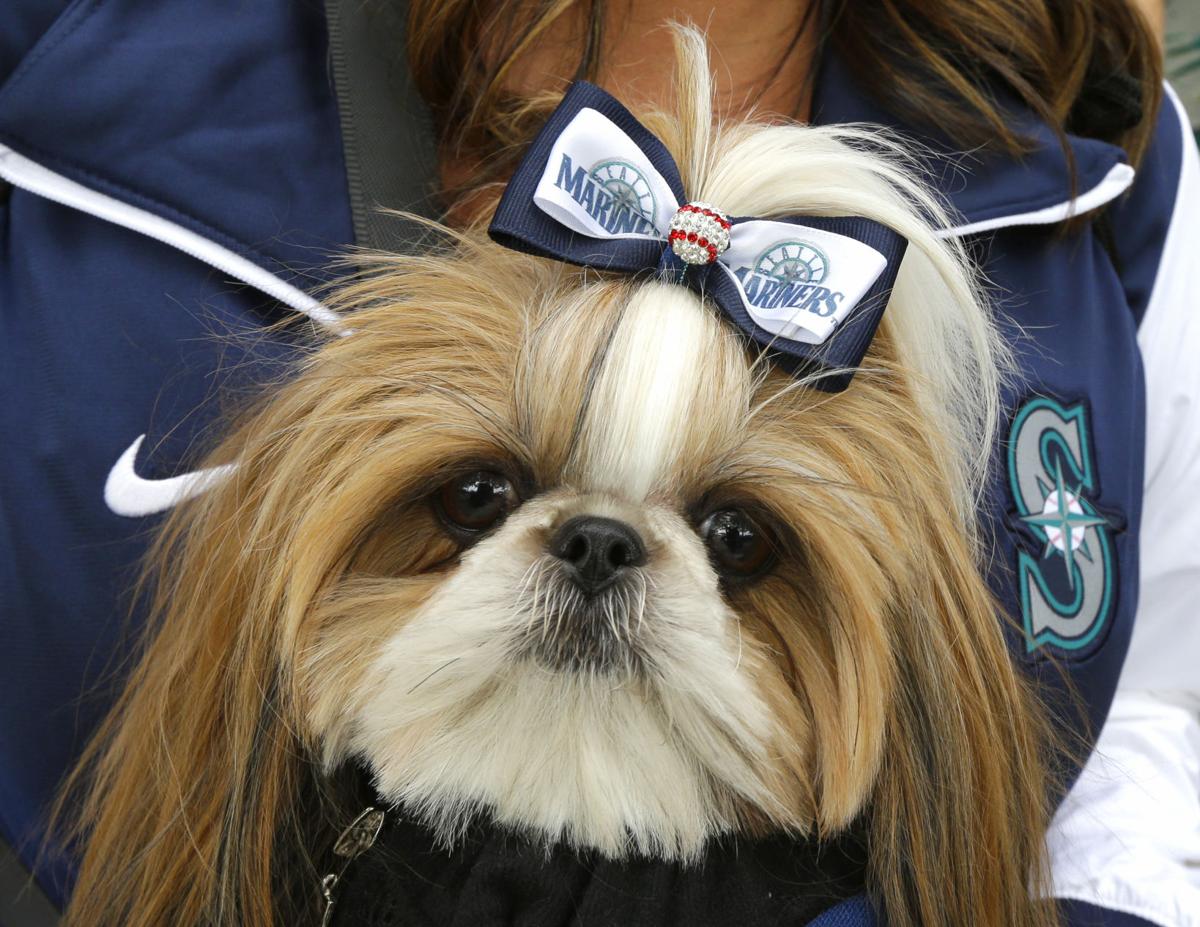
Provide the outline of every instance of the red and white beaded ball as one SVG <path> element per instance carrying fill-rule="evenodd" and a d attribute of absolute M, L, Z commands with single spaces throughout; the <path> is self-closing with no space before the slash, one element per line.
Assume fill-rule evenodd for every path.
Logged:
<path fill-rule="evenodd" d="M 701 265 L 713 263 L 730 245 L 729 232 L 731 226 L 728 216 L 708 204 L 700 202 L 691 202 L 679 208 L 670 223 L 669 239 L 673 252 L 686 264 Z"/>

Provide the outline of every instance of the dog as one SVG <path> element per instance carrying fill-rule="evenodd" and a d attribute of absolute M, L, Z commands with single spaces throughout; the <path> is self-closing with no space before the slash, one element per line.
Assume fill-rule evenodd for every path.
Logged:
<path fill-rule="evenodd" d="M 285 382 L 232 422 L 208 464 L 237 464 L 234 474 L 170 515 L 153 552 L 152 621 L 142 657 L 82 766 L 84 856 L 70 924 L 294 923 L 280 871 L 318 853 L 306 840 L 329 816 L 312 786 L 353 762 L 368 770 L 378 801 L 414 818 L 452 848 L 480 815 L 532 842 L 618 859 L 640 857 L 697 866 L 714 840 L 778 834 L 827 838 L 857 824 L 866 833 L 868 889 L 894 925 L 1045 925 L 1054 917 L 1029 900 L 1041 872 L 1049 741 L 1043 710 L 1006 651 L 1002 622 L 987 587 L 977 517 L 1007 357 L 962 247 L 936 233 L 946 216 L 911 173 L 901 145 L 864 129 L 747 123 L 715 126 L 702 37 L 682 35 L 677 112 L 646 117 L 675 160 L 688 191 L 734 215 L 859 215 L 890 227 L 909 242 L 883 320 L 847 390 L 823 392 L 819 372 L 787 372 L 730 326 L 700 293 L 652 275 L 621 275 L 516 253 L 490 242 L 477 222 L 424 256 L 374 255 L 330 303 L 347 317 L 348 335 L 321 337 Z"/>

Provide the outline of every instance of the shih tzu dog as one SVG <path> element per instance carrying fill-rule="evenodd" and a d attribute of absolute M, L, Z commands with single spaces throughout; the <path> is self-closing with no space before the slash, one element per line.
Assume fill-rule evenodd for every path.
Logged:
<path fill-rule="evenodd" d="M 702 869 L 713 845 L 775 839 L 821 844 L 851 830 L 861 835 L 863 887 L 893 925 L 1037 925 L 1054 917 L 1029 900 L 1040 873 L 1046 809 L 1046 723 L 1006 651 L 1000 619 L 982 575 L 975 521 L 1006 357 L 960 248 L 935 233 L 943 212 L 908 172 L 896 144 L 858 128 L 713 124 L 703 38 L 683 32 L 677 113 L 637 123 L 595 87 L 573 89 L 507 190 L 490 239 L 476 227 L 427 256 L 380 256 L 333 301 L 347 312 L 345 336 L 323 339 L 284 383 L 233 424 L 210 458 L 237 471 L 172 513 L 157 542 L 153 622 L 141 660 L 87 758 L 83 861 L 69 923 L 143 925 L 320 923 L 319 877 L 347 817 L 326 796 L 340 769 L 364 770 L 377 807 L 423 829 L 448 854 L 483 820 L 538 851 Z"/>

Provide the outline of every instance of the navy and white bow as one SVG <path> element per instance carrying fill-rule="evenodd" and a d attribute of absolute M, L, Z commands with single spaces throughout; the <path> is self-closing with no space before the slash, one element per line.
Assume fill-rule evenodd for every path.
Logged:
<path fill-rule="evenodd" d="M 602 270 L 632 273 L 648 271 L 691 287 L 716 304 L 732 324 L 791 372 L 828 372 L 813 384 L 830 392 L 844 389 L 866 352 L 886 306 L 907 241 L 879 222 L 860 217 L 792 216 L 767 220 L 723 215 L 718 206 L 687 201 L 676 164 L 664 145 L 610 95 L 585 81 L 573 84 L 522 160 L 500 201 L 488 233 L 496 242 L 515 250 Z"/>

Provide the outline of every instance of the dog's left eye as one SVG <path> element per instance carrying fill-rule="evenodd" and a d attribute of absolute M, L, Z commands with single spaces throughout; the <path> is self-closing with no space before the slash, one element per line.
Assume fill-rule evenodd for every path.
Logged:
<path fill-rule="evenodd" d="M 454 527 L 466 532 L 475 533 L 484 531 L 499 523 L 516 504 L 516 494 L 512 482 L 501 474 L 489 471 L 477 471 L 451 481 L 442 487 L 438 495 L 439 508 L 447 521 Z"/>
<path fill-rule="evenodd" d="M 741 578 L 749 577 L 759 572 L 767 566 L 772 556 L 772 549 L 767 535 L 749 515 L 738 509 L 723 509 L 710 514 L 700 525 L 699 532 L 706 543 L 714 562 L 722 572 Z"/>

